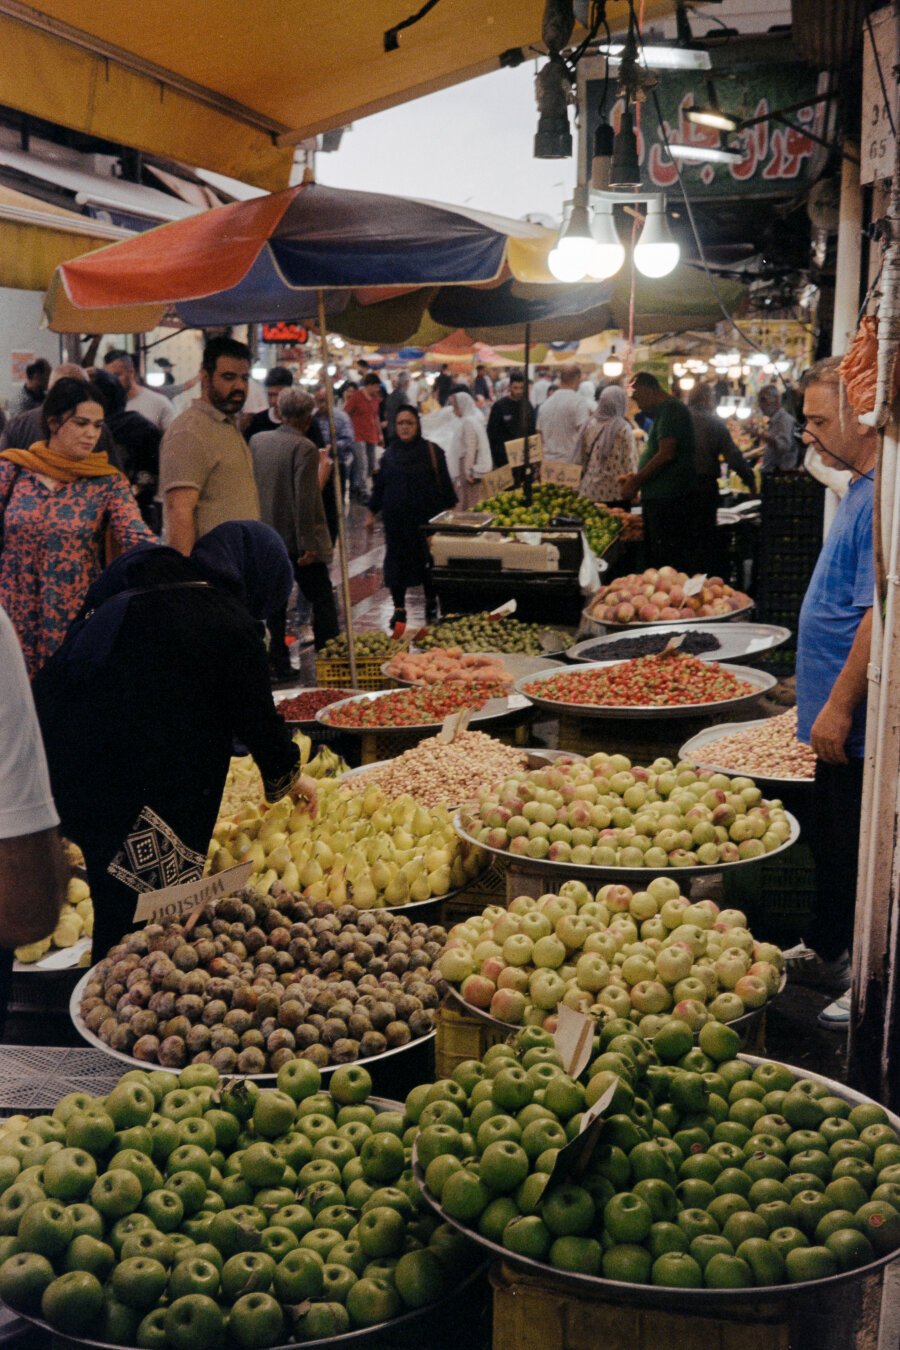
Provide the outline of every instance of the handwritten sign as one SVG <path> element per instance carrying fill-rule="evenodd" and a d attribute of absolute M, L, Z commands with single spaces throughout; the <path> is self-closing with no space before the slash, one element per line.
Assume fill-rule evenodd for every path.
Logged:
<path fill-rule="evenodd" d="M 133 917 L 133 922 L 162 922 L 168 920 L 177 920 L 208 901 L 231 895 L 245 884 L 253 870 L 255 864 L 248 862 L 200 879 L 145 893 L 140 896 Z"/>
<path fill-rule="evenodd" d="M 480 480 L 484 486 L 487 496 L 492 496 L 497 493 L 512 487 L 514 481 L 512 469 L 507 465 L 484 474 Z"/>
<path fill-rule="evenodd" d="M 544 483 L 555 483 L 571 487 L 577 490 L 581 482 L 583 471 L 582 466 L 575 464 L 570 464 L 558 461 L 544 461 L 541 470 L 541 478 Z"/>
<path fill-rule="evenodd" d="M 509 466 L 518 467 L 524 464 L 525 438 L 507 442 L 505 448 Z M 536 434 L 528 438 L 529 450 L 529 463 L 535 464 L 543 461 L 543 448 L 541 434 Z"/>

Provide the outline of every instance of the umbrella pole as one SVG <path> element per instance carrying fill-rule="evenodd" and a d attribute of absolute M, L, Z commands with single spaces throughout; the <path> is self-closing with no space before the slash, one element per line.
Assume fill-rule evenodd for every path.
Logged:
<path fill-rule="evenodd" d="M 528 410 L 530 389 L 529 383 L 530 350 L 531 344 L 530 323 L 526 321 L 525 328 L 524 359 L 524 369 L 525 381 L 521 413 L 522 430 L 524 443 L 523 448 L 523 498 L 525 506 L 530 506 L 532 501 L 532 485 L 534 474 L 530 459 L 530 447 Z"/>
<path fill-rule="evenodd" d="M 352 623 L 347 535 L 334 412 L 334 389 L 329 367 L 324 293 L 321 289 L 317 291 L 318 321 L 322 359 L 322 368 L 326 393 L 329 431 L 334 462 L 332 480 L 335 497 L 339 539 L 339 557 L 345 626 L 347 635 L 351 687 L 357 688 L 356 654 Z"/>

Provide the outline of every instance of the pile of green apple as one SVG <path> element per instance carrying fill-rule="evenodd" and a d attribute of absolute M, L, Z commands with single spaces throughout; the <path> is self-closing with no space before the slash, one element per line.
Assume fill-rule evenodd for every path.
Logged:
<path fill-rule="evenodd" d="M 636 766 L 624 755 L 598 753 L 583 761 L 511 773 L 500 786 L 485 787 L 476 809 L 466 808 L 461 815 L 465 830 L 489 848 L 508 852 L 511 856 L 583 866 L 662 869 L 702 865 L 711 866 L 762 857 L 790 841 L 791 825 L 780 800 L 766 801 L 752 779 L 703 770 L 689 762 L 657 758 L 650 767 Z"/>
<path fill-rule="evenodd" d="M 642 891 L 633 892 L 623 884 L 605 884 L 594 897 L 583 882 L 569 879 L 556 894 L 516 897 L 507 908 L 491 906 L 451 928 L 437 970 L 471 1005 L 510 1025 L 537 1025 L 553 1031 L 559 1003 L 586 1014 L 636 1017 L 643 1035 L 652 1035 L 670 1013 L 697 1031 L 708 1020 L 730 1022 L 764 1005 L 779 989 L 784 958 L 776 945 L 755 941 L 742 911 L 721 908 L 710 899 L 691 904 L 672 877 L 657 877 Z"/>
<path fill-rule="evenodd" d="M 371 1078 L 360 1066 L 343 1066 L 323 1092 L 319 1070 L 307 1061 L 292 1061 L 279 1072 L 277 1089 L 260 1091 L 255 1084 L 223 1082 L 210 1066 L 190 1066 L 177 1077 L 162 1071 L 129 1071 L 106 1098 L 72 1092 L 50 1114 L 14 1123 L 0 1134 L 0 1298 L 17 1312 L 40 1316 L 68 1337 L 89 1336 L 112 1344 L 176 1350 L 262 1349 L 294 1340 L 313 1340 L 379 1324 L 440 1298 L 472 1267 L 477 1253 L 465 1239 L 429 1214 L 410 1170 L 410 1123 L 401 1110 L 377 1111 L 369 1101 Z"/>
<path fill-rule="evenodd" d="M 611 1280 L 683 1288 L 733 1289 L 814 1281 L 862 1266 L 900 1248 L 900 1137 L 878 1104 L 852 1105 L 815 1080 L 798 1078 L 787 1065 L 736 1058 L 738 1035 L 721 1023 L 705 1023 L 694 1048 L 692 1028 L 670 1018 L 648 1043 L 627 1020 L 612 1018 L 596 1038 L 594 1058 L 577 1082 L 566 1074 L 549 1033 L 534 1026 L 519 1031 L 513 1044 L 495 1045 L 481 1061 L 465 1061 L 437 1091 L 420 1119 L 413 1157 L 430 1199 L 463 1228 L 501 1245 L 511 1254 L 564 1270 Z M 583 1112 L 611 1091 L 593 1151 L 579 1165 L 561 1162 L 553 1173 L 560 1151 L 580 1133 Z"/>

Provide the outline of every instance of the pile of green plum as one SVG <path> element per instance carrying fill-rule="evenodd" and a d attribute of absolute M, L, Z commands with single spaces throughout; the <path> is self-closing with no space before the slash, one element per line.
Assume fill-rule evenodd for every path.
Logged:
<path fill-rule="evenodd" d="M 191 1065 L 178 1076 L 162 1071 L 129 1071 L 106 1098 L 72 1092 L 50 1114 L 13 1122 L 0 1133 L 0 1298 L 16 1311 L 41 1317 L 62 1333 L 150 1350 L 217 1350 L 225 1346 L 249 1350 L 328 1337 L 382 1323 L 441 1298 L 473 1267 L 478 1250 L 428 1212 L 410 1169 L 411 1123 L 401 1110 L 377 1110 L 369 1101 L 372 1079 L 358 1064 L 339 1067 L 323 1092 L 318 1068 L 308 1061 L 294 1060 L 281 1067 L 277 1089 L 261 1091 L 252 1081 L 225 1083 L 210 1065 Z"/>
<path fill-rule="evenodd" d="M 787 1065 L 736 1058 L 740 1037 L 723 1023 L 706 1022 L 694 1047 L 691 1027 L 669 1018 L 647 1042 L 626 1019 L 611 1018 L 595 1040 L 593 1058 L 578 1082 L 566 1074 L 549 1032 L 534 1026 L 518 1031 L 514 1043 L 495 1045 L 482 1060 L 461 1063 L 420 1117 L 413 1158 L 429 1197 L 455 1222 L 521 1256 L 560 1270 L 611 1280 L 688 1289 L 734 1289 L 814 1281 L 865 1265 L 900 1248 L 900 1139 L 883 1108 L 872 1102 L 854 1106 L 815 1080 L 798 1078 Z M 611 1092 L 597 1129 L 600 1133 L 582 1169 L 557 1156 L 580 1132 L 584 1112 Z"/>

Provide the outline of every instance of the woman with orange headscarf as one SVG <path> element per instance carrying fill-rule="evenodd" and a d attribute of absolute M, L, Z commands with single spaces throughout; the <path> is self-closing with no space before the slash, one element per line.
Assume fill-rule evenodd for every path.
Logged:
<path fill-rule="evenodd" d="M 70 623 L 77 616 L 86 592 L 114 553 L 155 537 L 143 521 L 126 478 L 96 447 L 105 414 L 98 392 L 87 381 L 64 377 L 52 387 L 41 409 L 45 439 L 25 448 L 10 448 L 0 454 L 0 600 L 16 629 L 31 677 L 62 642 Z"/>

